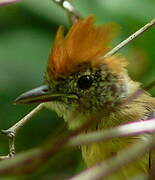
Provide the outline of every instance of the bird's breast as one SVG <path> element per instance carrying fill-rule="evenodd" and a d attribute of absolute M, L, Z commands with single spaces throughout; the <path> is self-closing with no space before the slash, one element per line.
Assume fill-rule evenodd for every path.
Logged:
<path fill-rule="evenodd" d="M 135 144 L 135 139 L 130 138 L 126 138 L 122 139 L 116 138 L 118 139 L 111 140 L 107 142 L 94 143 L 94 144 L 89 145 L 85 145 L 81 146 L 82 154 L 84 160 L 87 166 L 90 167 L 98 163 L 106 161 L 110 159 L 111 158 L 116 157 L 119 155 L 121 155 L 121 151 L 124 150 L 130 146 L 134 142 Z M 140 173 L 143 173 L 147 171 L 149 166 L 148 163 L 149 155 L 147 154 L 142 158 L 137 161 L 126 167 L 124 167 L 118 172 L 106 179 L 109 180 L 117 180 L 115 179 L 124 180 L 128 180 L 129 178 L 130 177 L 135 176 Z M 107 162 L 106 165 L 108 166 Z"/>

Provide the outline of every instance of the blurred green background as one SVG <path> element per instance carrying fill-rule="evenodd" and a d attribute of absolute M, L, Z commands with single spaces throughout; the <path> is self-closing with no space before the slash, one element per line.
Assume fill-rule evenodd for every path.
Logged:
<path fill-rule="evenodd" d="M 42 84 L 44 73 L 46 69 L 47 61 L 50 49 L 55 36 L 56 31 L 59 25 L 64 25 L 68 29 L 69 25 L 66 13 L 51 0 L 27 0 L 17 3 L 0 7 L 0 129 L 6 129 L 15 123 L 32 109 L 36 105 L 13 105 L 13 100 L 22 93 L 37 86 Z M 149 21 L 155 17 L 155 0 L 79 0 L 74 0 L 73 3 L 75 7 L 84 17 L 92 14 L 96 14 L 97 23 L 115 22 L 120 25 L 120 33 L 113 43 L 113 47 Z M 119 53 L 125 55 L 129 61 L 129 72 L 133 79 L 139 81 L 145 86 L 155 79 L 155 28 L 152 28 L 122 49 Z M 16 141 L 16 148 L 17 152 L 23 151 L 34 147 L 44 142 L 44 140 L 54 132 L 56 128 L 63 124 L 63 120 L 57 117 L 56 113 L 45 110 L 24 126 L 18 133 Z M 52 160 L 42 169 L 32 175 L 22 176 L 18 177 L 0 178 L 6 180 L 35 179 L 48 180 L 57 179 L 55 180 L 64 179 L 79 171 L 84 166 L 78 149 L 67 151 L 62 153 L 57 157 Z M 8 151 L 8 142 L 6 137 L 0 135 L 0 155 L 5 155 Z M 155 88 L 150 91 L 155 96 Z"/>

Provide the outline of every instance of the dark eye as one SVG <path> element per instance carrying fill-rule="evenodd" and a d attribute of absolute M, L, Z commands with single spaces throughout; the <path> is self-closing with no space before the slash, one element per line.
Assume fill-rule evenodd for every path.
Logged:
<path fill-rule="evenodd" d="M 78 87 L 82 89 L 87 89 L 91 87 L 93 80 L 92 76 L 88 75 L 83 75 L 85 76 L 81 76 L 78 81 Z"/>

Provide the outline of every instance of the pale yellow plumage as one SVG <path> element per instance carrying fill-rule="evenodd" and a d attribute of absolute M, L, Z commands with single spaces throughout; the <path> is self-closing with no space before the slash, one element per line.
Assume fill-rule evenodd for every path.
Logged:
<path fill-rule="evenodd" d="M 58 115 L 63 117 L 68 124 L 69 129 L 73 130 L 82 125 L 92 116 L 102 114 L 102 120 L 91 127 L 85 129 L 84 133 L 93 131 L 102 130 L 116 126 L 121 124 L 145 119 L 149 113 L 155 111 L 155 99 L 145 92 L 142 93 L 131 101 L 124 103 L 128 98 L 140 88 L 140 84 L 131 80 L 128 75 L 125 68 L 128 62 L 123 58 L 119 56 L 115 56 L 104 58 L 104 55 L 109 48 L 107 46 L 109 42 L 112 38 L 115 31 L 114 25 L 106 25 L 98 26 L 94 25 L 94 17 L 90 15 L 90 17 L 80 20 L 72 26 L 69 32 L 64 37 L 62 26 L 58 31 L 54 45 L 50 54 L 46 76 L 46 86 L 22 95 L 18 100 L 20 103 L 45 102 L 45 106 L 57 112 Z M 83 158 L 87 165 L 89 167 L 97 163 L 108 159 L 121 153 L 121 151 L 139 141 L 139 137 L 128 137 L 124 138 L 118 138 L 102 143 L 95 143 L 91 145 L 83 145 L 81 148 Z M 146 172 L 149 167 L 149 154 L 130 165 L 122 168 L 119 172 L 108 178 L 108 180 L 124 180 L 134 175 Z"/>
<path fill-rule="evenodd" d="M 148 93 L 144 92 L 139 96 L 135 99 L 130 102 L 125 104 L 121 104 L 113 108 L 111 112 L 107 112 L 107 109 L 102 111 L 101 112 L 103 116 L 101 123 L 97 125 L 98 129 L 96 129 L 96 126 L 88 129 L 85 131 L 89 132 L 93 131 L 102 130 L 116 126 L 121 124 L 130 122 L 134 121 L 143 120 L 151 112 L 155 111 L 155 98 L 150 96 Z M 95 143 L 91 145 L 85 145 L 81 146 L 82 154 L 84 160 L 88 167 L 90 167 L 100 162 L 112 157 L 116 156 L 121 153 L 122 150 L 124 150 L 140 140 L 139 136 L 135 137 L 115 138 L 105 142 Z M 124 180 L 128 178 L 139 174 L 148 172 L 149 168 L 149 153 L 137 161 L 123 168 L 117 173 L 107 179 L 110 180 Z M 63 115 L 65 121 L 69 122 L 68 126 L 72 129 L 75 129 L 84 123 L 88 116 L 84 116 L 79 113 L 75 114 L 74 110 L 70 111 L 66 114 L 67 110 Z M 131 81 L 126 73 L 127 84 L 128 88 L 128 98 L 139 88 L 139 83 Z M 55 104 L 50 103 L 46 105 L 55 110 L 59 115 L 60 111 L 62 114 L 62 107 L 63 106 L 59 107 Z"/>
<path fill-rule="evenodd" d="M 114 113 L 111 113 L 109 117 L 107 116 L 104 117 L 102 122 L 100 125 L 99 129 L 101 129 L 104 131 L 105 128 L 112 127 L 119 125 L 123 123 L 135 121 L 140 120 L 144 118 L 145 114 L 148 114 L 149 111 L 155 111 L 155 99 L 146 94 L 143 94 L 133 102 L 126 105 L 118 108 Z M 110 140 L 106 142 L 97 143 L 90 145 L 85 145 L 81 147 L 83 157 L 88 167 L 94 165 L 99 162 L 106 160 L 114 156 L 120 155 L 122 150 L 124 150 L 140 140 L 140 137 L 135 137 L 115 138 L 112 140 Z M 123 168 L 117 173 L 116 173 L 108 178 L 110 180 L 120 180 L 118 179 L 122 180 L 129 179 L 129 177 L 137 175 L 144 173 L 147 173 L 149 170 L 149 153 L 148 153 L 137 161 Z"/>

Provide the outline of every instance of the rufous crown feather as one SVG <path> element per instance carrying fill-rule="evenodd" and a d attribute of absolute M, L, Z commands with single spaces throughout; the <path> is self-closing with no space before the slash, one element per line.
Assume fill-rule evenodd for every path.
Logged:
<path fill-rule="evenodd" d="M 56 36 L 55 42 L 50 54 L 48 64 L 48 76 L 54 79 L 67 76 L 67 75 L 72 73 L 77 70 L 78 65 L 82 64 L 83 63 L 89 63 L 93 65 L 95 65 L 99 61 L 103 61 L 100 57 L 104 55 L 109 49 L 108 47 L 108 43 L 109 43 L 116 33 L 116 25 L 114 23 L 98 26 L 94 25 L 94 16 L 90 16 L 86 18 L 79 20 L 77 23 L 73 24 L 66 36 L 64 36 L 64 30 L 62 26 L 58 29 Z M 114 64 L 118 64 L 118 61 L 117 63 L 115 62 Z M 110 63 L 110 66 L 112 66 L 112 63 Z M 108 62 L 107 59 L 106 62 Z"/>

